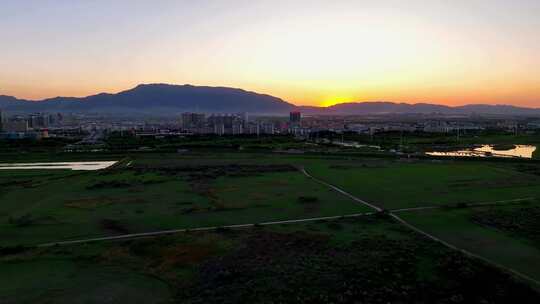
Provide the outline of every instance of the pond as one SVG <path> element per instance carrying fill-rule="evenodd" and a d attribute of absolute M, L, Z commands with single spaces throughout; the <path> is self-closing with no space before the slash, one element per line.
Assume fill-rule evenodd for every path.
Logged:
<path fill-rule="evenodd" d="M 56 169 L 79 170 L 98 170 L 107 168 L 118 162 L 116 161 L 89 161 L 87 162 L 49 162 L 27 163 L 0 163 L 0 170 L 14 170 L 37 169 Z"/>
<path fill-rule="evenodd" d="M 473 148 L 453 151 L 435 152 L 426 152 L 427 155 L 438 156 L 447 156 L 470 157 L 507 157 L 528 158 L 532 158 L 533 153 L 536 149 L 536 146 L 528 145 L 516 145 L 512 148 L 503 150 L 497 148 L 493 145 L 484 145 Z"/>

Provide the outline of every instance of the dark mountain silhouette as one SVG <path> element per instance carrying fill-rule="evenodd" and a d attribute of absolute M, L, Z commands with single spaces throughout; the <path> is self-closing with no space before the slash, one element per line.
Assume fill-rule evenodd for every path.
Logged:
<path fill-rule="evenodd" d="M 181 112 L 190 111 L 213 113 L 247 112 L 254 114 L 285 114 L 293 110 L 299 110 L 306 114 L 351 115 L 402 114 L 412 113 L 423 114 L 437 113 L 444 114 L 469 114 L 518 115 L 540 115 L 540 109 L 519 107 L 506 105 L 470 105 L 455 107 L 424 103 L 410 104 L 404 103 L 382 102 L 343 103 L 328 107 L 297 106 L 272 96 L 233 88 L 184 85 L 154 84 L 143 84 L 129 90 L 114 94 L 103 93 L 82 98 L 70 97 L 58 97 L 35 101 L 24 100 L 9 96 L 0 95 L 0 109 L 15 112 L 70 112 L 116 114 L 136 114 L 175 115 Z"/>
<path fill-rule="evenodd" d="M 0 108 L 10 111 L 44 111 L 77 112 L 160 114 L 176 114 L 183 111 L 216 112 L 243 112 L 271 114 L 285 113 L 296 107 L 280 99 L 269 95 L 261 94 L 233 88 L 184 85 L 152 84 L 146 84 L 115 94 L 108 94 L 104 93 L 81 98 L 67 97 L 59 97 L 35 101 L 21 100 L 8 96 L 0 96 Z"/>

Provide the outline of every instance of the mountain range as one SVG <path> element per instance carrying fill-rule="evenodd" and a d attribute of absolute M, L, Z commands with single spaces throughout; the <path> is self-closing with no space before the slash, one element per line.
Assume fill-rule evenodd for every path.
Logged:
<path fill-rule="evenodd" d="M 81 113 L 174 115 L 187 111 L 211 113 L 222 113 L 245 112 L 252 114 L 286 114 L 290 111 L 300 111 L 306 114 L 351 115 L 402 114 L 429 114 L 433 113 L 448 114 L 470 114 L 515 115 L 528 115 L 535 116 L 540 115 L 540 109 L 519 107 L 507 105 L 493 105 L 477 104 L 453 107 L 442 105 L 423 103 L 414 104 L 386 102 L 372 102 L 342 103 L 327 107 L 297 106 L 275 97 L 234 88 L 185 85 L 153 84 L 142 84 L 131 89 L 114 94 L 103 93 L 84 97 L 57 97 L 35 101 L 20 99 L 10 96 L 0 95 L 0 109 L 10 112 L 74 112 Z"/>

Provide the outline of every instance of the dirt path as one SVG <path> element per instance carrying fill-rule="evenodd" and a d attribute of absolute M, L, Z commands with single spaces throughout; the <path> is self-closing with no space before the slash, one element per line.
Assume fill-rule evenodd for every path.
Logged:
<path fill-rule="evenodd" d="M 459 251 L 467 256 L 477 259 L 494 266 L 515 276 L 529 282 L 533 283 L 538 287 L 540 287 L 540 281 L 536 280 L 529 276 L 479 255 L 458 247 L 447 242 L 411 224 L 395 214 L 396 210 L 393 211 L 387 211 L 389 216 L 398 222 L 412 230 L 453 250 Z M 306 176 L 321 184 L 325 185 L 346 196 L 356 201 L 372 208 L 380 212 L 384 210 L 379 207 L 360 199 L 340 188 L 315 177 L 314 177 L 303 168 L 298 169 Z M 399 209 L 397 211 L 399 212 L 406 211 L 430 209 L 440 208 L 436 206 L 428 206 L 426 207 L 422 207 Z M 492 202 L 473 204 L 473 206 L 485 206 L 491 204 L 501 203 L 502 201 Z M 512 200 L 514 201 L 520 201 L 529 200 L 532 198 L 526 198 L 522 199 Z"/>
<path fill-rule="evenodd" d="M 353 200 L 369 207 L 379 212 L 383 211 L 383 209 L 379 207 L 369 203 L 361 199 L 356 197 L 349 193 L 335 186 L 324 181 L 314 177 L 305 170 L 305 168 L 300 168 L 299 170 L 306 176 L 311 179 L 332 189 L 348 197 Z"/>
<path fill-rule="evenodd" d="M 351 218 L 372 215 L 376 213 L 372 212 L 367 212 L 365 213 L 358 213 L 346 215 L 321 217 L 286 220 L 244 224 L 231 225 L 215 226 L 192 228 L 187 228 L 167 230 L 163 230 L 151 232 L 127 234 L 113 236 L 73 240 L 53 242 L 45 243 L 37 245 L 37 247 L 48 247 L 62 245 L 77 244 L 101 241 L 105 241 L 124 240 L 138 238 L 151 237 L 170 234 L 183 233 L 201 231 L 210 231 L 222 229 L 231 229 L 246 228 L 262 226 L 289 224 L 311 222 L 318 221 L 333 220 L 347 218 Z"/>
<path fill-rule="evenodd" d="M 389 210 L 393 213 L 412 211 L 416 211 L 432 209 L 455 208 L 472 208 L 477 207 L 494 206 L 509 205 L 522 204 L 535 198 L 531 197 L 527 197 L 525 198 L 503 200 L 487 202 L 475 203 L 468 203 L 463 206 L 453 205 L 439 205 L 427 206 L 415 207 L 407 208 L 395 209 Z"/>

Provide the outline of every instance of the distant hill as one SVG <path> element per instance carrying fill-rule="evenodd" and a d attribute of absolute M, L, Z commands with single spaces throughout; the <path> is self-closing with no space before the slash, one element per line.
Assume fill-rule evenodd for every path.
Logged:
<path fill-rule="evenodd" d="M 452 108 L 446 106 L 430 104 L 409 104 L 403 103 L 381 102 L 363 102 L 359 103 L 343 103 L 324 108 L 324 111 L 328 114 L 337 114 L 341 115 L 345 113 L 353 115 L 368 114 L 389 114 L 412 113 L 425 113 L 444 112 L 448 112 L 452 110 Z M 319 109 L 312 109 L 316 111 Z"/>
<path fill-rule="evenodd" d="M 154 114 L 158 115 L 171 114 L 177 114 L 184 111 L 212 112 L 216 113 L 225 112 L 244 112 L 264 114 L 275 114 L 286 113 L 295 108 L 295 106 L 280 99 L 269 95 L 261 94 L 233 88 L 184 85 L 152 84 L 145 84 L 116 94 L 108 94 L 104 93 L 81 98 L 69 97 L 58 97 L 36 101 L 20 100 L 10 96 L 0 96 L 0 108 L 9 111 L 18 111 L 22 112 L 35 111 L 115 113 L 138 114 Z"/>
<path fill-rule="evenodd" d="M 449 115 L 456 114 L 475 114 L 508 115 L 540 115 L 540 109 L 536 108 L 528 108 L 505 105 L 469 105 L 453 107 L 441 105 L 422 103 L 413 104 L 386 102 L 361 102 L 359 103 L 343 103 L 324 108 L 310 107 L 300 107 L 306 113 L 317 114 L 340 115 L 360 115 L 393 114 L 429 114 L 436 113 Z"/>
<path fill-rule="evenodd" d="M 35 101 L 23 100 L 10 96 L 0 95 L 0 109 L 13 112 L 70 112 L 116 114 L 136 114 L 175 115 L 181 112 L 188 111 L 211 113 L 222 113 L 245 112 L 256 114 L 285 114 L 293 110 L 299 110 L 306 114 L 351 115 L 404 114 L 410 113 L 425 114 L 435 113 L 446 114 L 469 114 L 518 115 L 540 115 L 540 109 L 519 107 L 504 105 L 468 105 L 456 107 L 424 103 L 413 104 L 386 102 L 371 102 L 343 103 L 328 107 L 296 106 L 279 98 L 235 88 L 182 85 L 156 84 L 143 84 L 128 90 L 114 94 L 103 93 L 82 98 L 70 97 L 59 97 Z"/>

